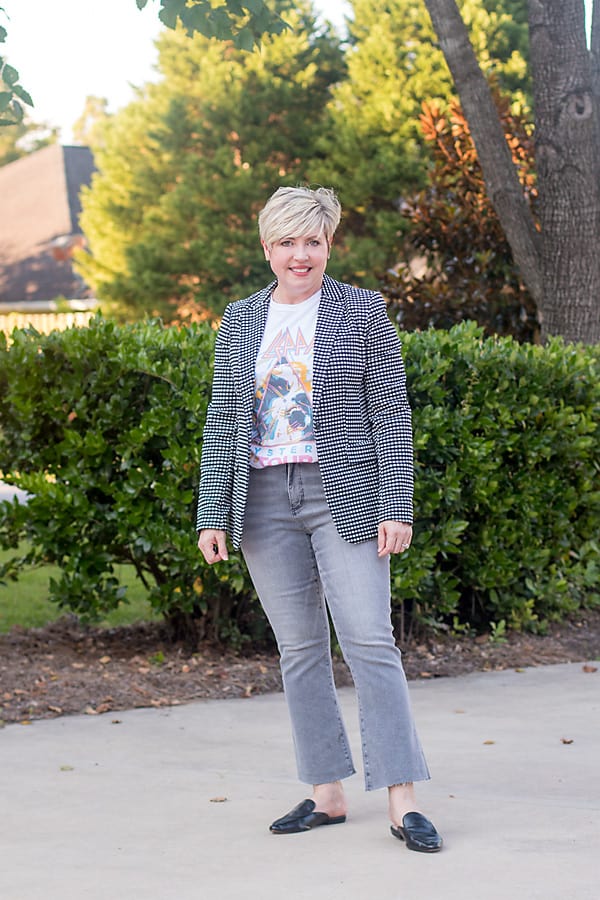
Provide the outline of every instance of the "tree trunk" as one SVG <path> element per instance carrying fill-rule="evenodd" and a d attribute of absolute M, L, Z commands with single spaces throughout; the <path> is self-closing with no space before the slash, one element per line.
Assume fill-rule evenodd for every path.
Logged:
<path fill-rule="evenodd" d="M 595 105 L 596 129 L 596 146 L 600 149 L 600 0 L 596 0 L 598 1 L 593 3 L 592 11 L 590 55 L 592 84 L 592 89 Z"/>
<path fill-rule="evenodd" d="M 583 0 L 529 0 L 530 38 L 536 121 L 536 164 L 538 179 L 541 234 L 536 233 L 533 219 L 529 214 L 484 76 L 480 70 L 455 0 L 424 0 L 427 7 L 467 117 L 490 196 L 524 280 L 540 309 L 543 336 L 559 334 L 569 341 L 600 342 L 600 14 L 594 2 L 591 53 L 586 49 Z"/>
<path fill-rule="evenodd" d="M 600 5 L 595 0 L 592 5 L 591 26 L 591 50 L 596 60 L 595 71 L 598 72 L 598 54 L 600 50 Z"/>
<path fill-rule="evenodd" d="M 542 236 L 542 264 L 544 293 L 542 335 L 562 334 L 566 340 L 595 343 L 600 340 L 600 176 L 596 104 L 592 84 L 591 56 L 586 46 L 583 0 L 529 0 L 530 51 L 534 88 L 536 163 Z"/>
<path fill-rule="evenodd" d="M 465 26 L 455 0 L 424 0 L 456 87 L 462 107 L 467 119 L 482 169 L 488 195 L 498 216 L 523 280 L 540 309 L 543 297 L 540 238 L 525 198 L 488 84 L 479 66 Z"/>

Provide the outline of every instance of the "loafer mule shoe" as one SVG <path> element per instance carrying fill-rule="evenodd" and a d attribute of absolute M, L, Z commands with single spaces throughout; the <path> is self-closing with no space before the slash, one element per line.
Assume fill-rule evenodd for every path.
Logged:
<path fill-rule="evenodd" d="M 288 813 L 271 824 L 270 831 L 277 834 L 284 834 L 297 833 L 311 830 L 316 827 L 323 825 L 331 825 L 346 822 L 346 816 L 330 817 L 327 813 L 315 811 L 316 804 L 313 800 L 307 799 L 300 803 Z"/>
<path fill-rule="evenodd" d="M 397 838 L 404 841 L 408 849 L 428 853 L 438 852 L 442 848 L 443 840 L 432 823 L 423 815 L 417 812 L 410 812 L 404 815 L 401 826 L 391 826 L 391 833 Z"/>

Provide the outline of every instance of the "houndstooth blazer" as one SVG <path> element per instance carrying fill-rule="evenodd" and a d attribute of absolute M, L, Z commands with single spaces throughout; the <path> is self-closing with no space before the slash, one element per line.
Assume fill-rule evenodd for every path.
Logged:
<path fill-rule="evenodd" d="M 313 422 L 320 471 L 331 514 L 340 535 L 351 543 L 376 537 L 378 523 L 387 519 L 412 523 L 413 461 L 411 418 L 399 338 L 388 317 L 381 294 L 340 283 L 324 275 L 315 335 L 313 374 Z M 249 454 L 255 387 L 255 365 L 265 326 L 273 284 L 245 299 L 229 304 L 224 314 L 216 343 L 212 399 L 208 408 L 203 435 L 197 528 L 226 529 L 236 550 L 241 544 L 249 476 Z"/>

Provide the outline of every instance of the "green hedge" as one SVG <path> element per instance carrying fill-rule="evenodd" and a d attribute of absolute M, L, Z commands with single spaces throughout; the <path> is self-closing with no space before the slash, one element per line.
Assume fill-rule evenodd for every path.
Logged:
<path fill-rule="evenodd" d="M 54 563 L 62 568 L 62 579 L 51 582 L 50 594 L 63 607 L 93 622 L 126 600 L 126 591 L 114 576 L 115 563 L 132 563 L 149 591 L 150 604 L 167 618 L 175 637 L 239 640 L 243 634 L 263 635 L 267 627 L 248 586 L 248 577 L 239 557 L 215 569 L 202 565 L 193 528 L 194 489 L 199 468 L 201 432 L 210 386 L 214 333 L 209 326 L 180 330 L 164 328 L 158 323 L 121 327 L 97 317 L 87 329 L 73 329 L 44 336 L 32 330 L 14 331 L 11 346 L 0 345 L 0 469 L 6 480 L 32 493 L 27 505 L 3 503 L 0 543 L 6 549 L 25 539 L 31 551 L 0 569 L 0 578 L 15 578 L 23 565 Z"/>
<path fill-rule="evenodd" d="M 52 597 L 62 606 L 93 621 L 127 599 L 113 572 L 116 563 L 132 563 L 149 590 L 151 604 L 166 617 L 174 635 L 194 642 L 202 637 L 238 643 L 270 637 L 240 556 L 211 568 L 200 561 L 193 524 L 201 432 L 209 390 L 214 333 L 208 324 L 177 330 L 154 322 L 121 327 L 97 317 L 89 327 L 43 336 L 32 330 L 14 331 L 10 345 L 0 343 L 0 473 L 32 495 L 27 505 L 1 504 L 0 546 L 14 548 L 25 539 L 31 549 L 4 566 L 0 578 L 17 578 L 22 565 L 58 563 L 63 577 L 51 584 Z M 392 560 L 394 610 L 404 629 L 411 623 L 482 630 L 493 626 L 536 629 L 582 605 L 597 602 L 600 444 L 599 437 L 599 350 L 553 342 L 545 348 L 518 344 L 510 339 L 485 339 L 475 325 L 465 324 L 450 330 L 403 335 L 415 429 L 417 470 L 415 539 L 410 553 Z"/>
<path fill-rule="evenodd" d="M 503 622 L 507 628 L 536 630 L 582 605 L 598 603 L 600 500 L 600 349 L 568 345 L 556 339 L 544 347 L 518 343 L 510 338 L 486 339 L 472 322 L 447 330 L 403 335 L 410 396 L 413 404 L 417 470 L 415 544 L 409 555 L 394 560 L 394 594 L 397 600 L 416 604 L 419 619 L 435 623 L 470 625 L 480 631 Z"/>

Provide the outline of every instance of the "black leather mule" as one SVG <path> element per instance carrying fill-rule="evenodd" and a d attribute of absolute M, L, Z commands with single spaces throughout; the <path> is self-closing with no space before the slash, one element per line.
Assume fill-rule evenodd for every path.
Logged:
<path fill-rule="evenodd" d="M 403 817 L 402 826 L 391 826 L 391 833 L 397 838 L 404 841 L 408 849 L 422 852 L 433 853 L 441 850 L 443 841 L 433 824 L 423 815 L 417 812 L 409 812 Z"/>
<path fill-rule="evenodd" d="M 346 822 L 346 816 L 330 817 L 327 813 L 314 811 L 316 805 L 313 800 L 307 799 L 300 803 L 288 813 L 271 824 L 270 831 L 277 834 L 297 833 L 311 830 L 316 827 L 323 825 L 331 825 Z"/>

